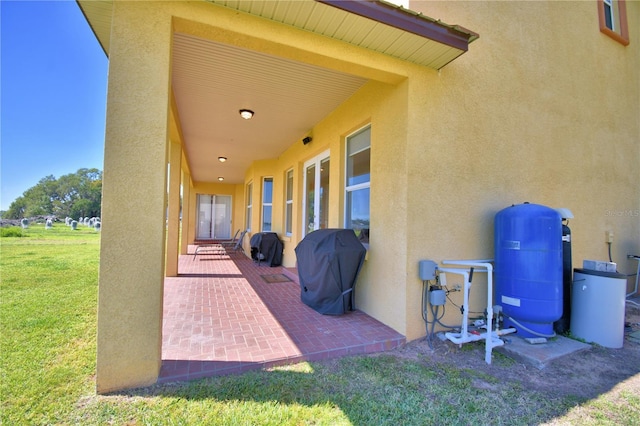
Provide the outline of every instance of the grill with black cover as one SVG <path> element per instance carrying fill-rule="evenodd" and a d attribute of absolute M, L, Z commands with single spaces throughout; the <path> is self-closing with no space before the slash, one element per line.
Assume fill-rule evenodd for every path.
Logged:
<path fill-rule="evenodd" d="M 322 314 L 339 315 L 355 309 L 354 296 L 354 289 L 357 277 L 365 259 L 366 250 L 352 229 L 322 229 L 307 234 L 295 249 L 297 260 L 302 302 Z"/>

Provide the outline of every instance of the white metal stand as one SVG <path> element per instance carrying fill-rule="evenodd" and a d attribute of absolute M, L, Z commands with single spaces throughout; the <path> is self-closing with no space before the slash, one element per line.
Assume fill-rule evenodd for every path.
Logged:
<path fill-rule="evenodd" d="M 439 273 L 440 272 L 462 275 L 464 279 L 463 298 L 463 306 L 461 332 L 457 333 L 449 332 L 445 333 L 446 338 L 455 343 L 461 345 L 464 343 L 482 340 L 485 339 L 485 362 L 491 365 L 491 358 L 492 348 L 504 345 L 504 341 L 499 336 L 515 332 L 516 328 L 500 329 L 497 320 L 495 330 L 492 330 L 493 316 L 493 285 L 492 281 L 493 275 L 493 259 L 483 259 L 481 260 L 445 260 L 441 262 L 446 265 L 456 265 L 460 267 L 456 268 L 438 268 Z M 470 275 L 471 269 L 462 269 L 461 266 L 473 268 L 474 273 L 477 272 L 487 273 L 487 318 L 485 326 L 486 332 L 468 332 L 469 297 L 469 293 L 471 286 Z"/>

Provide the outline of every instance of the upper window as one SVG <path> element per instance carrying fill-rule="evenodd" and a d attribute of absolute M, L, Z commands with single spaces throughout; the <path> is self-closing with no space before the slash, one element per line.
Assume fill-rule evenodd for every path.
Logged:
<path fill-rule="evenodd" d="M 286 171 L 285 208 L 285 233 L 288 237 L 292 235 L 292 229 L 293 207 L 293 169 Z"/>
<path fill-rule="evenodd" d="M 628 31 L 625 0 L 598 0 L 597 2 L 598 8 L 600 31 L 617 41 L 626 46 L 629 44 L 629 36 Z"/>
<path fill-rule="evenodd" d="M 369 238 L 370 216 L 370 142 L 371 128 L 368 126 L 347 137 L 346 150 L 346 173 L 345 196 L 345 228 L 350 228 L 354 230 L 361 241 L 368 243 Z"/>
<path fill-rule="evenodd" d="M 263 178 L 262 205 L 262 232 L 270 232 L 272 229 L 272 210 L 273 188 L 273 178 Z"/>

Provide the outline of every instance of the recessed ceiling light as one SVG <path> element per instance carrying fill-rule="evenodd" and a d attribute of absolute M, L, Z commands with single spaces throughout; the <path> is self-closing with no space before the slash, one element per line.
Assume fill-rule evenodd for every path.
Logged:
<path fill-rule="evenodd" d="M 220 176 L 222 177 L 218 177 L 218 181 L 222 182 L 223 180 L 224 182 L 224 177 Z"/>
<path fill-rule="evenodd" d="M 251 110 L 246 109 L 243 109 L 239 110 L 240 115 L 243 119 L 248 120 L 252 118 L 254 114 L 255 113 Z"/>
<path fill-rule="evenodd" d="M 218 161 L 221 162 L 225 162 L 227 161 L 227 157 L 221 156 L 219 158 L 218 156 Z"/>

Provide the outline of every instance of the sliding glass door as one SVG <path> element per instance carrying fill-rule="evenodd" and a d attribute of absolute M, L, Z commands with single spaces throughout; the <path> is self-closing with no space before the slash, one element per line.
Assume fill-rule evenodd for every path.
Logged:
<path fill-rule="evenodd" d="M 231 239 L 231 196 L 225 195 L 214 195 L 198 194 L 197 199 L 197 212 L 198 212 L 196 237 L 198 240 Z"/>

